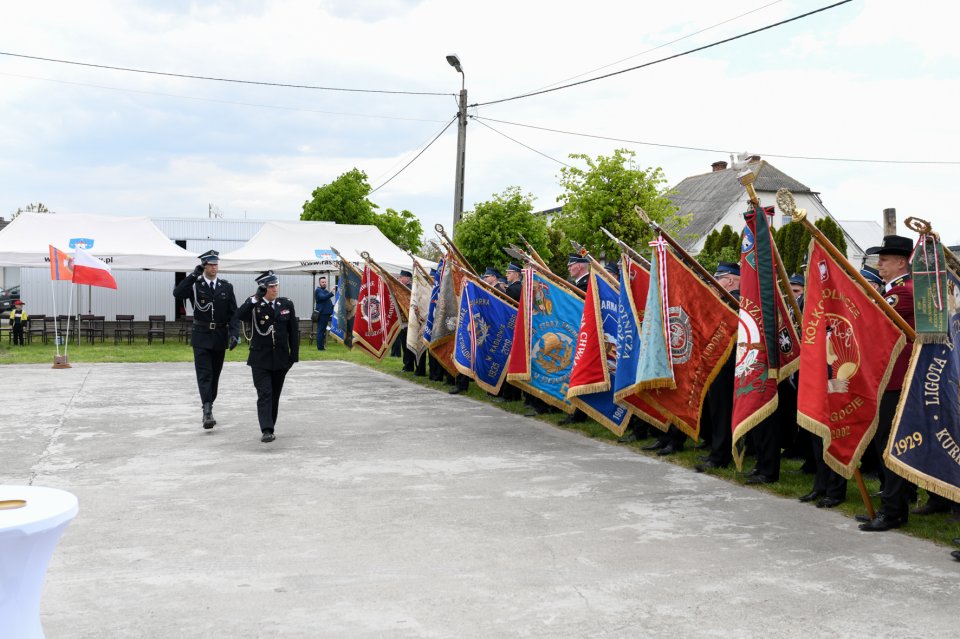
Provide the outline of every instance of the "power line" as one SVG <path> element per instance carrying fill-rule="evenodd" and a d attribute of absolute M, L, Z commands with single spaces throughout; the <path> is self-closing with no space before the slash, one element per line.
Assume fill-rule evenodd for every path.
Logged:
<path fill-rule="evenodd" d="M 371 190 L 371 194 L 377 191 L 388 184 L 422 155 L 459 117 L 454 116 L 440 132 L 414 157 L 392 176 L 375 188 Z"/>
<path fill-rule="evenodd" d="M 573 168 L 572 166 L 547 154 L 538 150 L 503 133 L 475 117 L 473 119 L 479 124 L 484 126 L 494 132 L 517 144 L 546 158 L 569 168 Z"/>
<path fill-rule="evenodd" d="M 492 105 L 548 93 L 585 84 L 651 66 L 721 45 L 811 16 L 815 14 L 829 10 L 852 1 L 853 0 L 840 0 L 842 1 L 791 18 L 718 41 L 692 49 L 673 55 L 611 73 L 556 87 L 522 94 L 511 97 L 470 105 L 475 107 Z"/>
<path fill-rule="evenodd" d="M 357 113 L 332 111 L 256 103 L 252 103 L 157 92 L 122 88 L 109 86 L 24 75 L 0 72 L 1 76 L 42 81 L 77 86 L 96 88 L 104 90 L 181 99 L 205 102 L 261 108 L 329 115 L 391 120 L 422 122 L 444 122 L 441 120 Z"/>
<path fill-rule="evenodd" d="M 156 71 L 82 62 L 50 58 L 0 51 L 0 55 L 19 58 L 94 68 L 179 78 L 263 86 L 346 92 L 383 94 L 441 96 L 452 95 L 448 92 L 424 92 L 349 88 L 309 85 L 300 85 L 272 82 L 236 79 Z"/>
<path fill-rule="evenodd" d="M 644 55 L 711 30 L 767 8 L 773 5 L 778 4 L 784 0 L 774 0 L 774 1 L 728 19 L 656 46 L 641 52 L 581 73 L 549 84 L 541 88 L 546 88 L 593 73 Z"/>
<path fill-rule="evenodd" d="M 503 124 L 566 135 L 664 148 L 726 154 L 735 153 L 728 149 L 720 149 L 651 142 L 569 131 L 496 119 L 473 116 L 477 120 L 486 120 Z M 918 165 L 960 165 L 960 161 L 952 160 L 902 160 L 859 158 L 811 156 L 769 153 L 760 151 L 755 152 L 759 156 L 787 159 L 859 163 Z"/>

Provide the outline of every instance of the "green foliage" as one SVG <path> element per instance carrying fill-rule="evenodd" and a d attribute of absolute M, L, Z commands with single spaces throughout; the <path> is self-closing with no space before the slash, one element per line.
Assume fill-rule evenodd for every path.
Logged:
<path fill-rule="evenodd" d="M 714 254 L 718 252 L 717 245 L 720 237 L 720 233 L 718 230 L 714 229 L 707 237 L 700 253 Z"/>
<path fill-rule="evenodd" d="M 514 186 L 494 195 L 491 200 L 477 203 L 472 211 L 465 212 L 462 218 L 455 228 L 455 240 L 458 247 L 474 268 L 482 271 L 488 266 L 494 266 L 503 272 L 510 259 L 501 249 L 510 244 L 522 245 L 520 234 L 526 238 L 545 261 L 553 257 L 546 220 L 542 217 L 535 215 L 532 195 L 521 193 L 520 188 Z"/>
<path fill-rule="evenodd" d="M 383 213 L 375 216 L 374 223 L 389 239 L 402 249 L 418 253 L 422 246 L 423 229 L 419 219 L 407 209 L 399 212 L 389 208 Z"/>
<path fill-rule="evenodd" d="M 567 255 L 572 252 L 572 248 L 563 231 L 559 228 L 553 225 L 548 225 L 548 245 L 553 256 L 550 259 L 544 258 L 550 270 L 562 277 L 566 276 L 567 272 Z"/>
<path fill-rule="evenodd" d="M 696 260 L 709 271 L 714 273 L 720 261 L 739 263 L 740 259 L 740 236 L 734 232 L 730 225 L 724 225 L 721 230 L 715 230 L 710 233 L 700 253 L 696 256 Z"/>
<path fill-rule="evenodd" d="M 340 224 L 375 225 L 395 244 L 401 248 L 417 253 L 422 246 L 423 229 L 419 220 L 414 214 L 406 210 L 398 212 L 393 209 L 388 209 L 382 214 L 377 212 L 378 206 L 367 198 L 372 190 L 365 172 L 354 167 L 327 185 L 317 187 L 312 194 L 312 199 L 304 203 L 300 220 L 330 221 Z"/>
<path fill-rule="evenodd" d="M 717 249 L 718 251 L 726 247 L 731 246 L 738 247 L 740 242 L 739 235 L 735 233 L 730 225 L 724 225 L 719 234 L 718 245 Z"/>
<path fill-rule="evenodd" d="M 792 222 L 784 225 L 774 233 L 774 239 L 788 274 L 801 272 L 801 266 L 804 262 L 811 238 L 811 235 L 802 224 Z M 816 221 L 815 225 L 842 253 L 846 254 L 847 244 L 840 226 L 829 216 Z"/>
<path fill-rule="evenodd" d="M 647 224 L 638 217 L 633 207 L 640 206 L 651 219 L 670 229 L 682 229 L 685 220 L 676 214 L 676 208 L 664 195 L 666 191 L 666 181 L 661 168 L 636 169 L 633 165 L 634 152 L 618 148 L 612 156 L 598 156 L 595 160 L 584 154 L 572 154 L 570 158 L 583 161 L 587 168 L 567 167 L 561 169 L 560 182 L 565 191 L 558 199 L 564 206 L 553 223 L 569 239 L 585 245 L 596 258 L 620 256 L 620 249 L 599 228 L 604 227 L 632 247 L 645 247 L 652 234 Z"/>
<path fill-rule="evenodd" d="M 367 225 L 375 223 L 376 211 L 377 206 L 367 198 L 372 190 L 366 173 L 355 168 L 340 176 L 330 183 L 316 188 L 312 194 L 312 199 L 304 203 L 300 220 L 330 221 L 340 224 L 354 224 Z"/>

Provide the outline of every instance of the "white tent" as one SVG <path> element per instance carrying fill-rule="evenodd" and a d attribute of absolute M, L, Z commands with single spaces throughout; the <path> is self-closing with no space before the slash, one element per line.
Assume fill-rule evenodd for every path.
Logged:
<path fill-rule="evenodd" d="M 409 270 L 412 266 L 411 258 L 384 235 L 377 227 L 370 225 L 351 225 L 306 221 L 289 222 L 269 221 L 242 247 L 234 251 L 220 255 L 220 268 L 227 271 L 257 271 L 269 269 L 281 271 L 317 272 L 332 271 L 339 269 L 339 260 L 332 250 L 336 248 L 346 260 L 356 263 L 362 262 L 359 252 L 366 251 L 372 258 L 389 272 L 396 273 L 403 269 Z"/>
<path fill-rule="evenodd" d="M 191 271 L 197 263 L 197 257 L 177 245 L 160 231 L 149 218 L 92 215 L 52 214 L 22 213 L 0 232 L 0 267 L 43 267 L 49 265 L 49 245 L 72 254 L 77 246 L 81 246 L 116 270 L 142 270 Z"/>

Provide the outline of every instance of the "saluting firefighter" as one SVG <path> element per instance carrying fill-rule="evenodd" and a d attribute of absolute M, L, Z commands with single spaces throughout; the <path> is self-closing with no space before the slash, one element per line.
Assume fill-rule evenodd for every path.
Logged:
<path fill-rule="evenodd" d="M 190 341 L 194 351 L 194 361 L 198 387 L 202 405 L 202 424 L 204 429 L 211 429 L 216 423 L 212 411 L 218 392 L 218 386 L 226 350 L 233 350 L 239 343 L 239 322 L 233 317 L 237 310 L 237 303 L 232 285 L 227 280 L 218 277 L 219 253 L 213 249 L 198 256 L 201 263 L 176 286 L 173 293 L 177 299 L 190 300 L 193 308 L 193 322 Z"/>
<path fill-rule="evenodd" d="M 259 286 L 255 294 L 246 300 L 237 311 L 235 319 L 250 322 L 252 326 L 252 335 L 247 363 L 252 369 L 253 382 L 257 391 L 257 414 L 262 435 L 261 441 L 265 443 L 275 441 L 274 431 L 278 413 L 279 400 L 287 371 L 299 360 L 299 326 L 293 302 L 287 298 L 279 297 L 279 279 L 273 271 L 266 271 L 255 279 Z"/>

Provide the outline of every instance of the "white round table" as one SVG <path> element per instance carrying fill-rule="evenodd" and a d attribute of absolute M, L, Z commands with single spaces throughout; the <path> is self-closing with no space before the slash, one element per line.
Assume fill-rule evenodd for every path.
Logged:
<path fill-rule="evenodd" d="M 48 563 L 65 528 L 78 512 L 78 499 L 72 494 L 61 490 L 31 486 L 0 485 L 0 635 L 20 639 L 44 639 L 40 619 L 40 599 Z"/>

